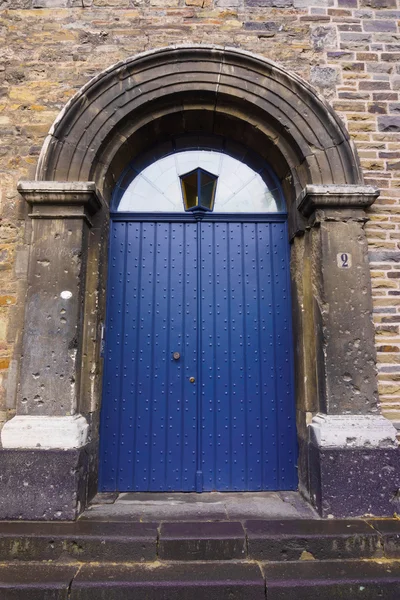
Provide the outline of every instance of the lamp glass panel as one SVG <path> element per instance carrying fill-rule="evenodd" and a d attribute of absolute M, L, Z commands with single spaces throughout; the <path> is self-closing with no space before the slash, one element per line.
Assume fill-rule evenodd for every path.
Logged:
<path fill-rule="evenodd" d="M 209 174 L 203 171 L 200 171 L 199 184 L 200 182 L 200 204 L 201 206 L 210 210 L 213 210 L 214 204 L 215 193 L 217 185 L 217 177 Z"/>
<path fill-rule="evenodd" d="M 198 206 L 198 175 L 197 170 L 181 177 L 181 183 L 185 207 L 187 210 Z"/>

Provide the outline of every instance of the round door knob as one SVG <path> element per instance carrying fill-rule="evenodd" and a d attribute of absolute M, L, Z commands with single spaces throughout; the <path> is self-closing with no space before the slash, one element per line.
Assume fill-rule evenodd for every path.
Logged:
<path fill-rule="evenodd" d="M 189 379 L 190 383 L 194 383 L 195 381 L 195 377 L 190 377 Z"/>
<path fill-rule="evenodd" d="M 173 355 L 173 359 L 175 360 L 179 360 L 180 356 L 180 353 L 178 352 L 174 352 Z"/>

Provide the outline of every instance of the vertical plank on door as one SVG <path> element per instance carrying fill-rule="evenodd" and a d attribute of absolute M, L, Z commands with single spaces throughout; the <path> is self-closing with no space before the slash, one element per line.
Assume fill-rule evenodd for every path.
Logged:
<path fill-rule="evenodd" d="M 288 246 L 287 241 L 287 223 L 272 223 L 270 226 L 271 230 L 272 250 L 272 258 L 274 278 L 273 285 L 275 301 L 275 311 L 276 327 L 275 340 L 276 372 L 277 412 L 278 478 L 278 489 L 294 489 L 297 484 L 296 462 L 297 456 L 297 442 L 295 416 L 295 405 L 293 385 L 293 343 L 291 321 L 291 313 Z"/>
<path fill-rule="evenodd" d="M 164 490 L 195 491 L 196 454 L 196 424 L 197 388 L 189 382 L 189 378 L 196 368 L 197 358 L 196 342 L 197 338 L 197 313 L 196 306 L 197 300 L 196 225 L 191 223 L 170 223 L 169 240 L 163 251 L 169 262 L 169 294 L 168 327 L 169 325 L 167 390 L 166 405 L 166 434 L 165 453 L 167 458 Z M 177 360 L 173 358 L 173 352 L 178 352 L 180 356 Z"/>
<path fill-rule="evenodd" d="M 187 223 L 182 226 L 183 230 L 183 259 L 181 284 L 184 310 L 182 315 L 180 332 L 182 343 L 182 377 L 171 388 L 171 394 L 181 393 L 183 401 L 183 412 L 181 422 L 181 491 L 194 491 L 196 486 L 197 446 L 197 416 L 198 388 L 196 384 L 189 383 L 190 377 L 195 376 L 198 359 L 197 352 L 197 340 L 199 326 L 197 316 L 197 271 L 198 267 L 197 246 L 197 223 Z M 177 331 L 179 331 L 179 324 L 177 320 Z"/>
<path fill-rule="evenodd" d="M 121 392 L 122 372 L 121 352 L 123 335 L 123 316 L 125 297 L 125 270 L 127 251 L 126 236 L 127 226 L 125 222 L 120 223 L 112 223 L 110 233 L 110 247 L 107 312 L 107 346 L 104 361 L 104 374 L 102 420 L 102 432 L 100 443 L 99 486 L 101 491 L 115 490 L 117 485 L 118 448 L 120 417 L 119 413 Z"/>
<path fill-rule="evenodd" d="M 247 449 L 246 458 L 246 490 L 262 490 L 263 486 L 261 450 L 262 446 L 261 415 L 261 407 L 263 399 L 261 386 L 260 363 L 260 351 L 262 347 L 262 334 L 260 330 L 259 283 L 257 271 L 258 252 L 256 235 L 257 223 L 244 223 L 242 227 L 242 252 L 243 275 L 242 281 L 244 300 L 244 319 L 245 323 L 244 332 L 245 367 L 246 397 L 245 401 L 246 419 L 246 432 L 245 436 Z"/>
<path fill-rule="evenodd" d="M 259 223 L 256 228 L 257 234 L 257 244 L 259 295 L 258 299 L 260 316 L 259 328 L 260 334 L 260 378 L 263 390 L 261 411 L 262 417 L 262 447 L 261 451 L 263 474 L 262 472 L 263 490 L 278 490 L 278 468 L 277 419 L 276 361 L 275 346 L 276 325 L 275 320 L 275 300 L 273 284 L 273 267 L 271 233 L 271 223 Z"/>
<path fill-rule="evenodd" d="M 121 362 L 122 377 L 121 382 L 120 399 L 118 453 L 118 469 L 117 488 L 129 491 L 134 490 L 134 467 L 137 431 L 136 426 L 137 419 L 136 414 L 136 388 L 137 384 L 136 367 L 140 358 L 139 338 L 136 334 L 140 327 L 140 313 L 141 301 L 139 292 L 142 255 L 142 225 L 138 223 L 126 223 L 126 259 L 124 275 L 124 295 L 123 322 Z M 112 370 L 105 379 L 107 381 L 113 378 Z M 113 312 L 113 305 L 110 301 L 109 309 Z M 107 349 L 112 343 L 112 339 L 108 340 Z M 110 264 L 111 269 L 115 268 Z M 110 276 L 114 276 L 111 271 Z"/>

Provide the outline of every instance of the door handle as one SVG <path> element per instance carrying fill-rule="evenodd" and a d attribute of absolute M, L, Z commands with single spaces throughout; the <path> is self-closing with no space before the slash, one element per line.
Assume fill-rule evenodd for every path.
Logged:
<path fill-rule="evenodd" d="M 172 356 L 175 361 L 179 360 L 180 358 L 180 353 L 178 352 L 174 352 Z"/>
<path fill-rule="evenodd" d="M 194 383 L 195 381 L 195 377 L 190 377 L 189 380 L 190 383 Z"/>

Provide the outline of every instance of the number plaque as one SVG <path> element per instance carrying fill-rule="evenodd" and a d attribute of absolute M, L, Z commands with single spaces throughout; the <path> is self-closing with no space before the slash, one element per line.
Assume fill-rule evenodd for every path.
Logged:
<path fill-rule="evenodd" d="M 352 264 L 352 255 L 349 253 L 345 252 L 341 252 L 337 254 L 337 265 L 338 267 L 343 269 L 347 269 L 351 268 Z"/>

